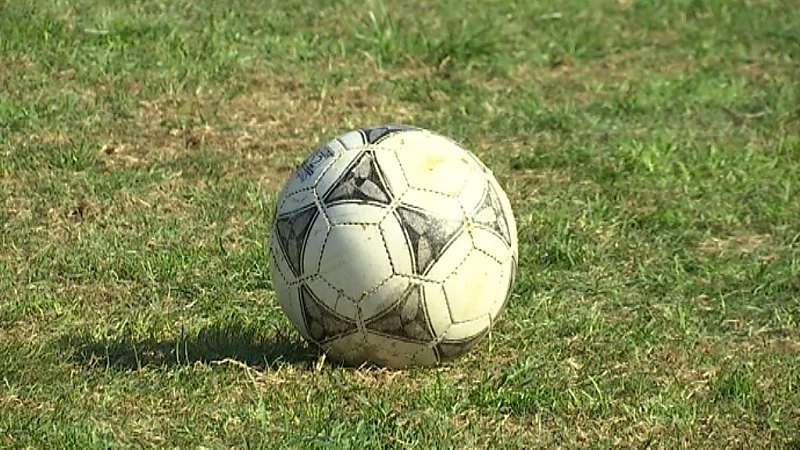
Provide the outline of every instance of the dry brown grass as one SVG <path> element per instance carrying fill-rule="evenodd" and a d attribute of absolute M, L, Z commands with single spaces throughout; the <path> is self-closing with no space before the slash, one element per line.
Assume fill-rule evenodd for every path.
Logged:
<path fill-rule="evenodd" d="M 703 253 L 711 255 L 724 256 L 729 256 L 744 255 L 770 248 L 773 244 L 774 236 L 767 234 L 737 234 L 723 237 L 709 236 L 700 242 L 698 249 Z"/>
<path fill-rule="evenodd" d="M 198 92 L 190 96 L 165 98 L 140 103 L 130 124 L 116 132 L 111 140 L 100 149 L 104 163 L 109 169 L 128 168 L 173 160 L 202 149 L 219 160 L 225 176 L 260 180 L 266 188 L 276 190 L 288 173 L 301 158 L 315 146 L 344 130 L 331 128 L 331 124 L 346 122 L 358 126 L 367 124 L 413 120 L 415 107 L 371 92 L 371 83 L 385 75 L 366 64 L 359 78 L 344 81 L 341 85 L 321 91 L 313 87 L 308 80 L 298 80 L 290 76 L 259 74 L 246 81 L 247 88 L 243 94 L 227 99 L 222 92 Z"/>

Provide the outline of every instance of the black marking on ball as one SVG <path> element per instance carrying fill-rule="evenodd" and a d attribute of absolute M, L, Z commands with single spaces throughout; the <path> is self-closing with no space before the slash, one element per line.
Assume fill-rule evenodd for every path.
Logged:
<path fill-rule="evenodd" d="M 512 244 L 510 227 L 506 216 L 498 193 L 491 183 L 487 182 L 484 191 L 483 197 L 473 212 L 471 218 L 476 227 L 485 229 L 493 233 L 499 237 L 511 248 Z"/>
<path fill-rule="evenodd" d="M 395 212 L 403 230 L 410 251 L 415 273 L 420 274 L 425 274 L 458 236 L 463 230 L 462 221 L 444 218 L 436 215 L 428 211 L 401 204 L 397 208 Z"/>
<path fill-rule="evenodd" d="M 391 134 L 404 131 L 412 130 L 414 128 L 401 125 L 385 125 L 383 126 L 366 127 L 359 130 L 362 134 L 365 143 L 370 144 L 377 144 L 388 137 Z"/>
<path fill-rule="evenodd" d="M 438 358 L 442 361 L 450 360 L 466 353 L 472 348 L 490 331 L 486 329 L 471 337 L 458 340 L 444 340 L 437 344 L 434 348 Z"/>
<path fill-rule="evenodd" d="M 275 227 L 277 240 L 280 247 L 284 254 L 295 277 L 301 277 L 303 273 L 303 267 L 302 260 L 309 233 L 313 223 L 319 214 L 319 210 L 314 203 L 303 208 L 281 216 L 276 219 Z"/>
<path fill-rule="evenodd" d="M 378 316 L 366 321 L 365 328 L 369 331 L 405 341 L 419 343 L 430 343 L 433 339 L 433 332 L 427 316 L 422 285 L 418 284 L 411 284 L 401 295 L 397 301 Z"/>
<path fill-rule="evenodd" d="M 323 197 L 323 203 L 327 206 L 343 203 L 361 203 L 381 205 L 389 205 L 392 201 L 392 193 L 384 175 L 378 165 L 373 152 L 365 151 L 355 159 Z"/>
<path fill-rule="evenodd" d="M 299 296 L 306 329 L 313 340 L 318 344 L 322 344 L 347 335 L 357 332 L 358 328 L 356 322 L 337 313 L 322 303 L 307 285 L 303 284 L 299 286 Z"/>

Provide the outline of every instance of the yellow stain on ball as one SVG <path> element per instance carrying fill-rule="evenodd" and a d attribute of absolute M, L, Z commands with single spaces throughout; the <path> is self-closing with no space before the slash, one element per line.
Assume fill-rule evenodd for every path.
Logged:
<path fill-rule="evenodd" d="M 424 168 L 429 171 L 434 171 L 441 164 L 446 163 L 446 158 L 441 155 L 434 154 L 430 154 L 425 157 L 423 164 Z"/>
<path fill-rule="evenodd" d="M 469 219 L 467 215 L 462 215 L 462 229 L 467 233 L 471 235 L 473 235 L 472 234 L 474 230 L 474 224 Z"/>

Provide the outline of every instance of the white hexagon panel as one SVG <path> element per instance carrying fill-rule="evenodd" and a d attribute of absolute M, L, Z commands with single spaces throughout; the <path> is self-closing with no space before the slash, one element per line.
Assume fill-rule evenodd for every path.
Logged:
<path fill-rule="evenodd" d="M 483 170 L 463 149 L 451 140 L 440 135 L 424 130 L 413 130 L 403 133 L 395 133 L 386 137 L 380 144 L 385 148 L 394 148 L 398 159 L 408 182 L 410 188 L 440 193 L 452 197 L 456 197 L 460 194 L 468 180 L 473 181 L 483 175 Z"/>
<path fill-rule="evenodd" d="M 354 224 L 355 225 L 336 225 L 332 227 L 322 252 L 320 263 L 319 276 L 340 292 L 356 302 L 377 287 L 392 274 L 391 263 L 380 230 L 377 225 Z"/>
<path fill-rule="evenodd" d="M 447 297 L 451 320 L 455 323 L 471 321 L 489 313 L 495 303 L 505 297 L 507 288 L 506 277 L 507 271 L 503 264 L 492 257 L 478 250 L 472 250 L 465 259 L 451 274 L 445 281 L 443 285 Z"/>

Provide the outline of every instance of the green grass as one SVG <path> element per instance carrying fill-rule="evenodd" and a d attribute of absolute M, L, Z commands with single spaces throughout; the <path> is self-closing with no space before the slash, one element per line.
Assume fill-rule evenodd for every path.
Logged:
<path fill-rule="evenodd" d="M 562 1 L 414 1 L 395 7 L 381 1 L 64 1 L 0 1 L 0 447 L 105 448 L 111 446 L 357 448 L 506 447 L 799 448 L 800 434 L 800 9 L 790 0 Z M 400 121 L 433 129 L 462 141 L 492 167 L 512 198 L 520 230 L 520 274 L 510 305 L 491 337 L 465 357 L 438 369 L 396 371 L 318 365 L 317 354 L 300 341 L 274 300 L 264 245 L 277 192 L 291 169 L 314 145 L 354 126 Z"/>

